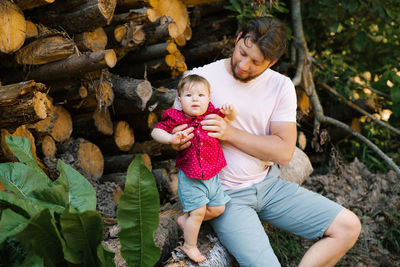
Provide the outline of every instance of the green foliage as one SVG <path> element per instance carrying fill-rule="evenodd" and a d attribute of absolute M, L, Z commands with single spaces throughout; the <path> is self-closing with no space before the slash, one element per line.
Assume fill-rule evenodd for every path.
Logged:
<path fill-rule="evenodd" d="M 124 192 L 119 201 L 117 219 L 121 229 L 119 236 L 122 248 L 121 253 L 129 266 L 149 267 L 154 265 L 158 260 L 160 256 L 160 249 L 154 245 L 153 234 L 158 227 L 159 219 L 159 196 L 153 175 L 144 165 L 143 160 L 141 156 L 136 156 L 128 168 Z"/>
<path fill-rule="evenodd" d="M 250 0 L 252 1 L 244 0 L 229 0 L 230 4 L 225 6 L 225 8 L 233 12 L 233 16 L 237 19 L 239 24 L 241 24 L 245 21 L 249 19 L 261 16 L 271 16 L 275 13 L 287 13 L 288 11 L 284 2 L 280 1 L 269 1 L 268 5 L 265 0 L 264 1 L 260 1 Z"/>
<path fill-rule="evenodd" d="M 57 167 L 61 176 L 54 182 L 49 179 L 37 164 L 31 153 L 31 144 L 27 138 L 6 136 L 6 141 L 12 151 L 21 162 L 0 164 L 0 180 L 4 185 L 7 192 L 0 191 L 0 206 L 1 210 L 0 227 L 0 242 L 9 253 L 17 250 L 9 250 L 10 241 L 15 239 L 20 243 L 12 243 L 21 245 L 20 250 L 26 251 L 24 262 L 20 264 L 21 258 L 17 258 L 19 262 L 9 262 L 10 266 L 16 265 L 21 266 L 64 266 L 75 264 L 82 266 L 110 266 L 112 259 L 109 252 L 104 249 L 101 244 L 103 232 L 101 214 L 95 210 L 96 204 L 96 197 L 95 192 L 87 180 L 71 167 L 59 161 Z"/>

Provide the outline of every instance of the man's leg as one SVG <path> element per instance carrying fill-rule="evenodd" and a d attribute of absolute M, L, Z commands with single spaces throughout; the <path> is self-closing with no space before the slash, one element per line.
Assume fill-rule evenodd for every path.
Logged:
<path fill-rule="evenodd" d="M 256 208 L 261 219 L 277 227 L 287 231 L 310 239 L 318 237 L 324 237 L 313 245 L 306 253 L 301 261 L 300 266 L 333 266 L 355 243 L 359 235 L 361 227 L 360 222 L 356 215 L 343 207 L 319 194 L 312 192 L 295 184 L 277 178 L 272 184 L 266 185 L 262 183 L 256 185 L 259 206 Z M 279 171 L 273 166 L 268 176 L 279 175 Z"/>
<path fill-rule="evenodd" d="M 361 225 L 357 216 L 352 212 L 344 208 L 337 216 L 325 232 L 324 237 L 313 245 L 306 253 L 303 257 L 299 265 L 300 267 L 305 266 L 305 267 L 312 266 L 334 266 L 356 242 L 361 230 Z"/>
<path fill-rule="evenodd" d="M 250 187 L 245 189 L 232 191 L 228 193 L 232 200 L 226 204 L 226 208 L 224 213 L 218 217 L 210 221 L 221 242 L 236 259 L 241 266 L 263 267 L 267 266 L 272 267 L 281 266 L 271 247 L 268 238 L 257 214 L 254 208 L 256 204 L 256 193 L 254 188 Z"/>

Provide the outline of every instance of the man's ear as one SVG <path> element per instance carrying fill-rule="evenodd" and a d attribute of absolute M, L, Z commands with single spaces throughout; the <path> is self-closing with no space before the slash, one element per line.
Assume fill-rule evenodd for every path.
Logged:
<path fill-rule="evenodd" d="M 238 42 L 243 33 L 244 32 L 239 32 L 239 33 L 236 39 L 236 44 Z"/>
<path fill-rule="evenodd" d="M 278 60 L 277 59 L 271 62 L 270 63 L 268 67 L 269 68 L 276 64 Z"/>

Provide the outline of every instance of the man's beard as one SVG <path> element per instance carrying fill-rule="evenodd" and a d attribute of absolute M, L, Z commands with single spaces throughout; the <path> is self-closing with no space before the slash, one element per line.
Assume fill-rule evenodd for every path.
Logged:
<path fill-rule="evenodd" d="M 260 75 L 261 73 L 259 75 L 253 76 L 249 75 L 248 77 L 244 78 L 241 77 L 236 74 L 235 69 L 236 66 L 233 63 L 233 58 L 232 56 L 230 62 L 232 74 L 234 77 L 236 79 L 244 83 L 246 83 L 252 80 Z"/>

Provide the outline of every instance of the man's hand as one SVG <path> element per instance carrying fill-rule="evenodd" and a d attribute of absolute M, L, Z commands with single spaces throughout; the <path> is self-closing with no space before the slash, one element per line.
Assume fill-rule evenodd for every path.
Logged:
<path fill-rule="evenodd" d="M 191 142 L 189 140 L 193 138 L 194 134 L 193 133 L 194 128 L 192 127 L 185 129 L 187 126 L 187 124 L 183 124 L 174 128 L 172 132 L 174 135 L 179 132 L 183 133 L 179 139 L 174 142 L 172 142 L 171 146 L 174 150 L 179 151 L 183 150 L 187 148 L 191 145 Z"/>
<path fill-rule="evenodd" d="M 216 138 L 223 141 L 228 140 L 230 136 L 232 131 L 232 127 L 228 125 L 228 123 L 222 118 L 219 115 L 215 114 L 209 114 L 204 117 L 204 118 L 201 123 L 203 129 L 207 131 L 208 131 L 208 136 Z"/>
<path fill-rule="evenodd" d="M 233 106 L 232 104 L 225 104 L 220 107 L 221 112 L 225 115 L 225 121 L 230 122 L 234 120 L 235 120 L 236 116 L 236 111 Z"/>

